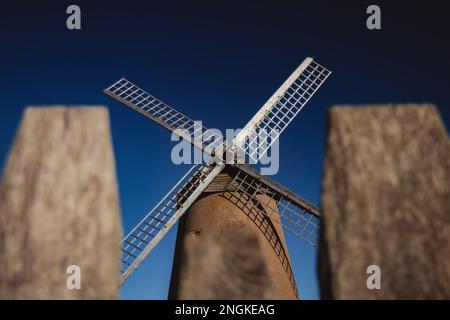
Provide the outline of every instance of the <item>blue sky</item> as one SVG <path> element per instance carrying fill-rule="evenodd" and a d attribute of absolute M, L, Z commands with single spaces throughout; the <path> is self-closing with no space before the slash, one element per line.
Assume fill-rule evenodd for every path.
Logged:
<path fill-rule="evenodd" d="M 3 17 L 0 21 L 0 82 L 2 90 L 0 108 L 0 165 L 3 166 L 24 108 L 29 105 L 107 105 L 110 111 L 124 232 L 130 230 L 179 179 L 189 167 L 173 165 L 170 159 L 171 147 L 170 134 L 155 124 L 104 95 L 102 89 L 123 76 L 194 119 L 203 121 L 205 127 L 222 129 L 242 127 L 305 57 L 311 56 L 334 72 L 330 78 L 283 134 L 280 141 L 280 172 L 273 178 L 308 200 L 320 205 L 321 176 L 325 148 L 327 108 L 335 104 L 416 103 L 428 102 L 436 104 L 448 129 L 450 114 L 449 76 L 450 72 L 448 37 L 450 23 L 446 12 L 438 0 L 432 5 L 417 5 L 410 1 L 378 2 L 382 10 L 382 31 L 368 31 L 365 26 L 365 8 L 372 3 L 364 1 L 304 1 L 291 2 L 247 1 L 149 2 L 130 0 L 125 3 L 113 1 L 46 1 L 33 2 L 17 1 L 2 6 Z M 175 227 L 162 241 L 120 291 L 122 298 L 163 299 L 167 298 L 176 231 Z M 315 268 L 316 258 L 315 251 L 294 237 L 287 234 L 289 250 L 301 298 L 319 298 Z M 65 28 L 66 6 L 78 3 L 82 13 L 82 31 L 70 31 Z"/>

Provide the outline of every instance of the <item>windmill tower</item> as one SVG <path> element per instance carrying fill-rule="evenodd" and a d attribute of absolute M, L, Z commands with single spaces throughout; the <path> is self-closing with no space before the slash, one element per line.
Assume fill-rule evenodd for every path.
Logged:
<path fill-rule="evenodd" d="M 174 298 L 295 298 L 297 293 L 283 232 L 281 226 L 313 246 L 317 245 L 320 215 L 317 207 L 274 181 L 258 173 L 247 164 L 241 164 L 242 159 L 257 163 L 328 77 L 332 73 L 311 58 L 306 58 L 300 65 L 262 107 L 232 141 L 223 141 L 212 138 L 213 134 L 203 126 L 199 128 L 193 120 L 123 78 L 104 90 L 106 94 L 149 118 L 168 130 L 176 134 L 218 161 L 212 164 L 195 164 L 169 192 L 122 240 L 122 258 L 121 279 L 122 283 L 130 276 L 173 225 L 189 210 L 180 223 L 170 294 Z M 244 276 L 237 284 L 227 291 L 226 287 L 233 268 L 237 268 L 237 274 Z M 218 275 L 207 271 L 213 269 L 214 256 L 228 263 Z M 262 282 L 261 288 L 249 288 L 251 282 Z M 225 154 L 230 161 L 223 161 L 218 157 Z M 199 287 L 200 296 L 195 295 L 194 287 Z M 253 262 L 250 266 L 236 262 Z M 246 280 L 245 275 L 259 278 Z M 246 289 L 241 293 L 233 287 Z M 226 254 L 231 253 L 228 260 Z"/>

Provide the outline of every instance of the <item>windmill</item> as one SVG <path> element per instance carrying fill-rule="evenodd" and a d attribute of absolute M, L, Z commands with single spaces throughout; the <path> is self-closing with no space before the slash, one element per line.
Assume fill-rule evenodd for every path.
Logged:
<path fill-rule="evenodd" d="M 122 284 L 126 281 L 170 229 L 218 177 L 221 173 L 226 171 L 228 175 L 227 181 L 223 187 L 231 198 L 237 199 L 244 206 L 249 207 L 268 217 L 311 245 L 316 246 L 318 239 L 320 212 L 316 206 L 266 176 L 262 176 L 248 164 L 242 164 L 241 154 L 256 164 L 329 76 L 332 72 L 310 58 L 306 58 L 273 95 L 267 101 L 241 131 L 230 142 L 211 139 L 197 134 L 207 128 L 198 127 L 192 119 L 181 113 L 124 78 L 119 80 L 104 90 L 104 93 L 154 121 L 164 128 L 174 133 L 212 157 L 224 154 L 231 155 L 231 161 L 208 164 L 195 164 L 161 200 L 122 240 L 122 255 L 120 275 Z M 270 136 L 261 133 L 273 132 Z"/>

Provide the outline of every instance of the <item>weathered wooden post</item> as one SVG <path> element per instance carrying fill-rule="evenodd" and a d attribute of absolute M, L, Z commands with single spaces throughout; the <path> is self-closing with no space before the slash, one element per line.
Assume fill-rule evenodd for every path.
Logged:
<path fill-rule="evenodd" d="M 0 186 L 0 299 L 106 299 L 118 297 L 119 280 L 118 276 L 121 230 L 115 169 L 107 109 L 103 107 L 89 108 L 35 108 L 27 108 L 6 165 Z"/>
<path fill-rule="evenodd" d="M 363 107 L 340 106 L 331 109 L 329 116 L 328 144 L 324 172 L 322 202 L 323 227 L 319 262 L 322 296 L 326 298 L 347 299 L 450 299 L 450 141 L 436 108 L 430 105 L 383 105 Z M 380 289 L 373 288 L 376 274 L 375 269 L 366 269 L 372 265 L 378 266 L 381 273 Z"/>

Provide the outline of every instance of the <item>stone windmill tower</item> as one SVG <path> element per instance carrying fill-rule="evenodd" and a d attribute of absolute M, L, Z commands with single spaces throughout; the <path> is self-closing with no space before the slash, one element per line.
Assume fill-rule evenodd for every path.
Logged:
<path fill-rule="evenodd" d="M 213 131 L 197 125 L 193 120 L 123 78 L 104 90 L 105 93 L 178 135 L 216 160 L 213 164 L 195 164 L 169 192 L 128 234 L 122 241 L 122 261 L 121 278 L 123 283 L 143 261 L 173 225 L 180 219 L 169 298 L 182 299 L 237 299 L 241 298 L 256 299 L 294 299 L 298 297 L 282 226 L 311 245 L 317 244 L 320 214 L 317 207 L 270 179 L 257 173 L 248 163 L 257 163 L 332 72 L 307 57 L 262 107 L 232 141 L 215 140 Z"/>

